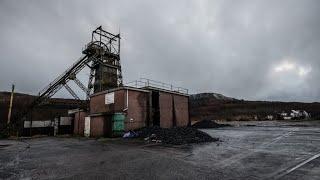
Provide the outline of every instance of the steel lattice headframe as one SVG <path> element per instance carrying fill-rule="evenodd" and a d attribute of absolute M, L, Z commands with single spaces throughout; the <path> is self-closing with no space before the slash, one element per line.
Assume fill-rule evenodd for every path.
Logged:
<path fill-rule="evenodd" d="M 82 52 L 83 55 L 70 67 L 53 81 L 42 90 L 39 93 L 36 99 L 25 109 L 13 118 L 16 127 L 21 127 L 24 118 L 33 108 L 46 102 L 63 87 L 76 99 L 79 100 L 79 104 L 81 108 L 87 109 L 90 96 L 93 92 L 97 92 L 116 87 L 122 86 L 122 76 L 120 60 L 120 34 L 116 35 L 106 31 L 100 26 L 93 31 L 91 41 L 87 44 Z M 90 67 L 90 72 L 88 86 L 86 86 L 77 78 L 77 74 L 85 67 Z M 77 94 L 68 84 L 69 81 L 74 81 L 86 94 L 86 101 L 81 100 Z"/>

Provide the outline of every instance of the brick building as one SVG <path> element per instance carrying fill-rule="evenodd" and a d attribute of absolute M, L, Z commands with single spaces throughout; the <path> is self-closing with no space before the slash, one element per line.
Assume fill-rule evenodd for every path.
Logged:
<path fill-rule="evenodd" d="M 120 131 L 124 132 L 137 129 L 144 127 L 157 126 L 164 128 L 187 126 L 189 123 L 189 96 L 185 93 L 149 86 L 141 88 L 126 86 L 115 88 L 93 94 L 90 99 L 90 112 L 85 122 L 83 115 L 80 119 L 75 118 L 75 133 L 80 134 L 78 130 L 79 124 L 87 123 L 80 128 L 84 127 L 84 131 L 89 131 L 88 134 L 93 137 L 106 136 L 113 136 L 115 131 L 115 117 L 120 117 Z"/>

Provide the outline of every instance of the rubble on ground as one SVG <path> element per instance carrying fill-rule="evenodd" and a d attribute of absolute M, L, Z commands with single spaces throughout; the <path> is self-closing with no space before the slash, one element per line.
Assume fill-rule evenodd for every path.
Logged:
<path fill-rule="evenodd" d="M 165 128 L 161 128 L 156 126 L 154 127 L 143 128 L 137 131 L 138 137 L 143 138 L 145 139 L 143 140 L 159 143 L 178 145 L 196 143 L 213 142 L 218 140 L 217 138 L 213 138 L 209 135 L 206 133 L 191 127 L 183 127 Z"/>
<path fill-rule="evenodd" d="M 216 121 L 210 120 L 203 120 L 201 121 L 200 121 L 192 125 L 192 127 L 197 128 L 215 128 L 224 127 L 228 127 L 232 125 L 227 124 L 221 124 L 214 122 Z"/>

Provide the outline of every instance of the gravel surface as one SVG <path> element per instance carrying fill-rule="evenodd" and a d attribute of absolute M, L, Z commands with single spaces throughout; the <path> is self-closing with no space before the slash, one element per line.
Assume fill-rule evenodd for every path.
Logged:
<path fill-rule="evenodd" d="M 232 128 L 208 129 L 201 130 L 214 137 L 218 137 L 222 142 L 191 144 L 188 148 L 173 146 L 146 144 L 137 139 L 140 143 L 132 143 L 122 138 L 112 138 L 107 141 L 101 141 L 90 138 L 83 138 L 75 137 L 69 138 L 53 137 L 25 139 L 20 141 L 12 140 L 0 140 L 0 179 L 127 179 L 131 180 L 152 179 L 213 179 L 226 180 L 243 179 L 247 180 L 270 179 L 290 180 L 295 179 L 320 179 L 320 142 L 319 138 L 320 132 L 320 121 L 288 122 L 279 121 L 227 122 L 232 124 Z M 248 124 L 257 126 L 244 126 Z"/>

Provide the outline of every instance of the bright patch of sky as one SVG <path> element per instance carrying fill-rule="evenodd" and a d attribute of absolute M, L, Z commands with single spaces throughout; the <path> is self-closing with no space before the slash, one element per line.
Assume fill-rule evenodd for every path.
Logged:
<path fill-rule="evenodd" d="M 311 71 L 312 70 L 311 66 L 307 65 L 302 65 L 295 62 L 294 61 L 292 58 L 285 58 L 287 59 L 283 60 L 278 64 L 274 67 L 274 72 L 278 74 L 280 76 L 285 73 L 293 73 L 301 77 L 307 76 Z"/>

